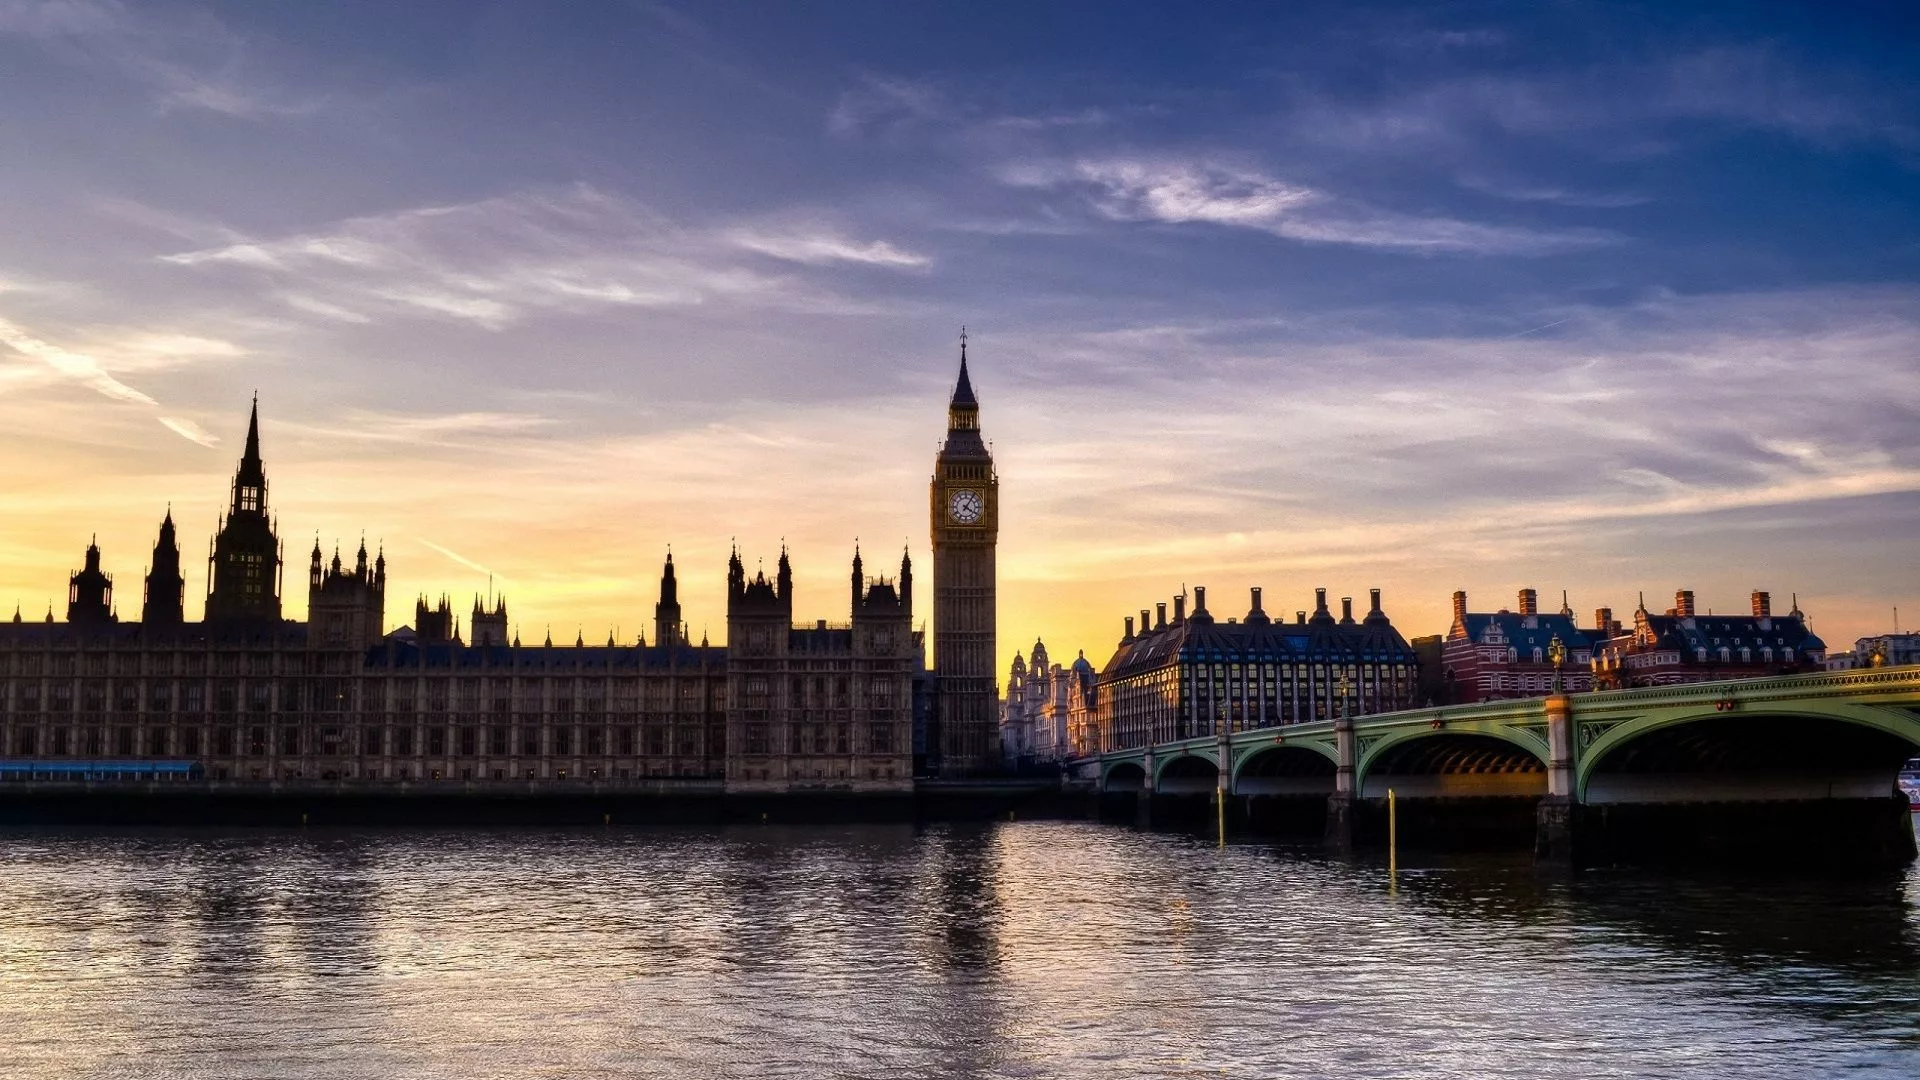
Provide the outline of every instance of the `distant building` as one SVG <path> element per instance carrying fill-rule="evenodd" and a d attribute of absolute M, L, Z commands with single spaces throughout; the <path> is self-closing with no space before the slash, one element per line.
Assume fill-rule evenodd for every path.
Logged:
<path fill-rule="evenodd" d="M 1372 606 L 1362 619 L 1354 619 L 1351 598 L 1342 598 L 1343 615 L 1337 620 L 1328 612 L 1325 589 L 1317 589 L 1313 616 L 1301 609 L 1293 622 L 1275 621 L 1263 610 L 1259 587 L 1251 591 L 1251 608 L 1243 618 L 1217 621 L 1206 605 L 1206 589 L 1194 589 L 1195 610 L 1188 616 L 1185 595 L 1174 598 L 1171 622 L 1162 602 L 1152 623 L 1143 608 L 1137 633 L 1130 616 L 1118 648 L 1099 673 L 1095 694 L 1095 749 L 1112 750 L 1232 731 L 1328 719 L 1346 709 L 1352 716 L 1413 706 L 1416 660 L 1412 649 L 1381 610 L 1379 589 L 1371 590 Z"/>
<path fill-rule="evenodd" d="M 1415 654 L 1417 667 L 1416 690 L 1416 702 L 1421 705 L 1450 703 L 1451 688 L 1444 677 L 1445 672 L 1443 659 L 1445 635 L 1434 634 L 1412 638 L 1410 645 Z"/>
<path fill-rule="evenodd" d="M 1453 593 L 1453 620 L 1443 645 L 1437 702 L 1458 703 L 1549 695 L 1554 675 L 1551 644 L 1557 638 L 1566 651 L 1560 670 L 1566 691 L 1581 692 L 1591 689 L 1591 660 L 1595 644 L 1619 628 L 1608 607 L 1596 610 L 1594 629 L 1579 628 L 1564 596 L 1560 611 L 1541 614 L 1535 589 L 1519 589 L 1516 610 L 1501 609 L 1490 613 L 1469 612 L 1466 592 Z"/>
<path fill-rule="evenodd" d="M 1603 642 L 1596 648 L 1592 668 L 1595 689 L 1667 685 L 1758 677 L 1823 669 L 1826 658 L 1825 642 L 1812 633 L 1796 603 L 1784 617 L 1771 614 L 1770 594 L 1761 590 L 1751 593 L 1751 615 L 1698 614 L 1692 590 L 1676 591 L 1674 607 L 1661 616 L 1647 612 L 1643 596 L 1634 614 L 1634 627 Z"/>
<path fill-rule="evenodd" d="M 1035 640 L 1031 663 L 1018 652 L 1010 667 L 1007 690 L 1001 706 L 1001 732 L 1003 751 L 1012 765 L 1057 762 L 1073 756 L 1073 711 L 1077 699 L 1084 717 L 1086 701 L 1090 700 L 1097 675 L 1083 653 L 1069 666 L 1051 664 L 1043 641 Z"/>
<path fill-rule="evenodd" d="M 1826 665 L 1828 670 L 1836 670 L 1920 664 L 1920 633 L 1894 633 L 1858 638 L 1852 651 L 1828 655 Z"/>

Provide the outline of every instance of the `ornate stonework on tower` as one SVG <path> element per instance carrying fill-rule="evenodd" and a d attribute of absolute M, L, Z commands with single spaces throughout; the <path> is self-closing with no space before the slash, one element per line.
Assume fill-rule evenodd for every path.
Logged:
<path fill-rule="evenodd" d="M 931 538 L 934 568 L 934 666 L 936 670 L 937 741 L 928 747 L 939 756 L 935 766 L 942 775 L 964 775 L 983 771 L 998 764 L 996 665 L 996 548 L 998 524 L 997 476 L 979 425 L 979 411 L 967 368 L 966 335 L 962 332 L 959 376 L 950 402 L 948 435 L 936 459 L 930 490 Z"/>

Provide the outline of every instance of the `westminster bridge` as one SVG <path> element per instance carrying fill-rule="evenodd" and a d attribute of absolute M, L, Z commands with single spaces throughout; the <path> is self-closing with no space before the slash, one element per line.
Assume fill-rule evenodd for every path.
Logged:
<path fill-rule="evenodd" d="M 1804 858 L 1851 862 L 1908 862 L 1916 855 L 1913 825 L 1896 783 L 1901 764 L 1920 752 L 1920 665 L 1553 696 L 1421 709 L 1238 731 L 1104 753 L 1071 763 L 1073 778 L 1098 787 L 1104 806 L 1141 817 L 1195 817 L 1196 806 L 1211 807 L 1221 823 L 1277 831 L 1317 831 L 1337 848 L 1385 841 L 1388 791 L 1393 791 L 1401 842 L 1439 847 L 1531 837 L 1541 858 L 1590 864 L 1664 857 Z"/>

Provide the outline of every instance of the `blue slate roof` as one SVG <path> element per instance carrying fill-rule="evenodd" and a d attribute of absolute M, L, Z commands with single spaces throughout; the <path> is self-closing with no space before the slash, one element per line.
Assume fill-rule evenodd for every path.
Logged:
<path fill-rule="evenodd" d="M 1465 629 L 1468 639 L 1476 643 L 1484 641 L 1489 628 L 1497 626 L 1507 646 L 1514 648 L 1523 659 L 1530 659 L 1535 648 L 1539 649 L 1542 657 L 1547 655 L 1551 641 L 1557 636 L 1569 652 L 1596 647 L 1596 635 L 1577 626 L 1572 617 L 1557 612 L 1530 616 L 1505 611 L 1493 613 L 1468 613 L 1465 617 Z"/>

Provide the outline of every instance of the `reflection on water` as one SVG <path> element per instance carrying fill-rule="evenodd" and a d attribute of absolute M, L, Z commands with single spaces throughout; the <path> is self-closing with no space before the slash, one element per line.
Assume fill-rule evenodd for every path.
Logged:
<path fill-rule="evenodd" d="M 1218 850 L 1200 840 L 1078 823 L 1029 823 L 985 827 L 596 831 L 180 832 L 4 831 L 0 840 L 0 1073 L 10 1077 L 1170 1076 L 1734 1076 L 1920 1076 L 1920 873 L 1846 881 L 1539 874 L 1524 860 L 1479 859 L 1406 868 L 1390 889 L 1382 867 L 1253 843 Z"/>

